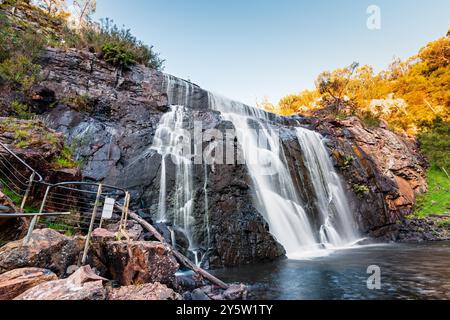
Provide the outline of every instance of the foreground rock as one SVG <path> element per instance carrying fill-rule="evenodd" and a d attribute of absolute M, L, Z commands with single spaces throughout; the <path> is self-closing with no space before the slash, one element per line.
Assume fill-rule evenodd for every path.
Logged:
<path fill-rule="evenodd" d="M 184 293 L 185 300 L 205 301 L 210 300 L 216 300 L 220 301 L 227 300 L 246 300 L 249 294 L 248 289 L 245 285 L 241 284 L 232 284 L 226 291 L 216 286 L 206 286 L 196 289 L 191 292 Z"/>
<path fill-rule="evenodd" d="M 60 276 L 64 275 L 68 266 L 73 265 L 78 263 L 80 255 L 83 249 L 84 239 L 79 237 L 70 238 L 50 229 L 34 230 L 28 245 L 24 245 L 22 240 L 11 242 L 0 248 L 0 274 L 8 271 L 25 267 L 34 267 L 48 269 Z"/>
<path fill-rule="evenodd" d="M 123 287 L 116 289 L 112 289 L 108 294 L 107 300 L 139 300 L 143 301 L 162 300 L 182 300 L 182 297 L 171 289 L 166 286 L 159 283 L 151 283 L 153 284 L 148 284 L 136 286 L 129 286 Z"/>
<path fill-rule="evenodd" d="M 103 243 L 98 246 L 94 250 L 99 257 L 103 264 L 107 269 L 107 276 L 116 281 L 123 286 L 128 286 L 134 284 L 144 284 L 157 282 L 171 286 L 175 285 L 175 274 L 179 267 L 179 265 L 174 257 L 166 246 L 158 242 L 139 242 L 116 241 Z"/>
<path fill-rule="evenodd" d="M 54 281 L 59 279 L 54 273 L 50 271 L 45 269 L 33 268 L 24 268 L 22 269 L 16 269 L 0 275 L 0 300 L 11 300 L 16 297 L 28 290 L 32 288 L 45 282 Z"/>
<path fill-rule="evenodd" d="M 58 280 L 44 283 L 33 288 L 16 297 L 14 300 L 106 300 L 106 292 L 103 286 L 103 282 L 108 280 L 96 275 L 89 266 L 81 268 L 68 278 L 63 280 Z"/>

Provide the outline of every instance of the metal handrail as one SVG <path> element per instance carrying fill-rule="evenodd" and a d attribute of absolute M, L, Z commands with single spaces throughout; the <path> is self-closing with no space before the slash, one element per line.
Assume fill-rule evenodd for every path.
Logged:
<path fill-rule="evenodd" d="M 0 215 L 0 219 L 19 218 L 25 218 L 37 216 L 41 217 L 42 216 L 48 217 L 53 216 L 66 216 L 72 214 L 69 212 L 64 212 L 58 213 L 54 212 L 56 213 L 27 213 L 12 213 L 14 214 L 2 213 Z"/>
<path fill-rule="evenodd" d="M 36 177 L 39 179 L 33 181 L 38 182 L 42 182 L 43 180 L 42 176 L 35 170 L 31 167 L 17 155 L 12 151 L 4 144 L 0 142 L 0 146 L 3 148 L 11 155 L 22 164 L 26 167 L 33 173 L 35 174 L 35 178 Z"/>
<path fill-rule="evenodd" d="M 0 146 L 4 149 L 32 173 L 27 184 L 27 188 L 20 208 L 20 212 L 10 213 L 4 213 L 0 214 L 0 218 L 33 218 L 29 225 L 28 231 L 23 243 L 25 245 L 29 242 L 33 231 L 37 223 L 41 217 L 60 216 L 69 216 L 72 212 L 65 212 L 45 213 L 44 210 L 48 200 L 50 192 L 54 188 L 60 188 L 69 191 L 81 191 L 87 194 L 96 194 L 96 198 L 92 211 L 88 234 L 85 241 L 85 246 L 81 263 L 85 264 L 89 247 L 90 239 L 92 234 L 98 207 L 102 197 L 123 195 L 124 199 L 124 205 L 122 211 L 119 227 L 119 232 L 125 231 L 128 217 L 128 207 L 130 203 L 130 193 L 124 188 L 91 182 L 75 181 L 52 184 L 45 182 L 41 175 L 20 158 L 4 144 L 0 142 Z M 33 187 L 33 183 L 39 184 L 47 188 L 38 213 L 23 213 L 23 209 Z M 97 188 L 96 192 L 88 190 L 77 189 L 77 186 L 91 186 Z M 109 188 L 110 192 L 103 192 Z M 103 220 L 103 216 L 100 223 L 101 227 Z"/>

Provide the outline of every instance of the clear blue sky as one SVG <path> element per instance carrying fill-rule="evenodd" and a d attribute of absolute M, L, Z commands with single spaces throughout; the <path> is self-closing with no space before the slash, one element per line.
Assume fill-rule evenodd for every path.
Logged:
<path fill-rule="evenodd" d="M 98 0 L 96 18 L 109 17 L 119 24 L 128 26 L 138 38 L 154 46 L 166 60 L 166 72 L 192 81 L 207 89 L 250 104 L 266 95 L 272 102 L 287 94 L 314 87 L 314 80 L 320 72 L 349 65 L 354 61 L 372 65 L 378 70 L 385 68 L 395 55 L 405 59 L 414 54 L 425 44 L 444 35 L 450 26 L 450 0 L 229 0 Z M 365 26 L 369 16 L 366 12 L 368 5 L 378 5 L 381 9 L 381 30 L 371 31 Z"/>

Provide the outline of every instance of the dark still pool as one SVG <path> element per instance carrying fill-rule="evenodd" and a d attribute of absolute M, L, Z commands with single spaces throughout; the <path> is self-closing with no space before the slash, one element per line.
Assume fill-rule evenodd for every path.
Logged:
<path fill-rule="evenodd" d="M 438 242 L 422 244 L 396 244 L 365 246 L 334 252 L 327 256 L 306 260 L 286 260 L 260 265 L 229 269 L 217 270 L 213 273 L 226 282 L 240 282 L 250 286 L 250 299 L 291 300 L 346 299 L 450 299 L 450 242 Z M 377 274 L 371 266 L 375 266 L 375 271 L 378 267 L 381 272 L 379 282 L 381 289 L 373 289 Z"/>

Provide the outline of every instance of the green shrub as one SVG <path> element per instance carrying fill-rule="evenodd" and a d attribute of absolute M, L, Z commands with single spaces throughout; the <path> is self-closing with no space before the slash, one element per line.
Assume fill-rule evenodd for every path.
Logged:
<path fill-rule="evenodd" d="M 154 52 L 153 47 L 144 44 L 132 35 L 130 29 L 121 28 L 114 24 L 113 20 L 107 18 L 101 20 L 100 24 L 92 24 L 84 26 L 79 32 L 75 32 L 67 28 L 63 31 L 65 32 L 64 39 L 67 47 L 73 47 L 82 49 L 87 48 L 99 54 L 107 61 L 112 64 L 124 67 L 128 67 L 136 63 L 145 65 L 151 68 L 161 70 L 165 61 L 160 58 L 158 53 Z"/>
<path fill-rule="evenodd" d="M 77 161 L 73 160 L 73 154 L 72 150 L 68 147 L 64 146 L 59 155 L 59 156 L 55 157 L 52 162 L 54 167 L 57 169 L 66 168 L 74 168 L 79 166 L 79 164 Z"/>
<path fill-rule="evenodd" d="M 369 193 L 370 191 L 369 187 L 365 185 L 359 184 L 354 184 L 352 187 L 353 191 L 360 197 L 363 197 Z"/>
<path fill-rule="evenodd" d="M 46 40 L 44 36 L 36 32 L 35 28 L 27 25 L 21 26 L 21 28 L 17 28 L 13 27 L 5 15 L 0 12 L 0 63 L 8 59 L 19 55 L 27 57 L 30 61 L 36 59 L 46 44 Z"/>
<path fill-rule="evenodd" d="M 109 43 L 102 46 L 102 54 L 105 61 L 117 66 L 125 67 L 125 68 L 130 66 L 136 63 L 132 56 L 133 55 L 118 44 Z"/>
<path fill-rule="evenodd" d="M 41 68 L 39 65 L 35 64 L 27 57 L 22 55 L 18 55 L 7 59 L 0 64 L 0 76 L 3 80 L 19 87 L 24 91 L 28 91 L 36 82 L 39 78 Z"/>
<path fill-rule="evenodd" d="M 11 103 L 11 109 L 19 119 L 31 119 L 34 115 L 34 113 L 30 112 L 28 106 L 16 100 Z"/>
<path fill-rule="evenodd" d="M 356 160 L 354 156 L 346 156 L 343 160 L 343 167 L 346 168 L 350 167 L 354 162 Z"/>

